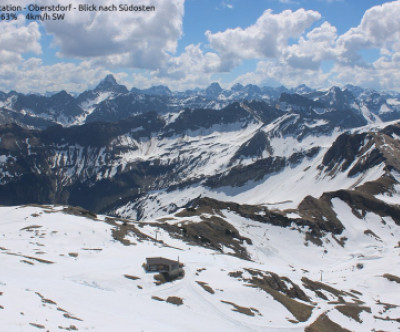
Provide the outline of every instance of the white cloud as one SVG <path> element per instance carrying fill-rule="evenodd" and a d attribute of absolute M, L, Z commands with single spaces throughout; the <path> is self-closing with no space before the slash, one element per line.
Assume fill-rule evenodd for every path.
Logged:
<path fill-rule="evenodd" d="M 210 42 L 210 46 L 216 50 L 225 64 L 229 63 L 231 68 L 237 65 L 244 59 L 254 59 L 259 60 L 257 68 L 254 72 L 245 74 L 237 78 L 235 82 L 262 84 L 266 81 L 278 81 L 288 86 L 295 86 L 302 83 L 315 87 L 326 87 L 332 84 L 345 84 L 350 83 L 384 89 L 392 89 L 398 87 L 400 82 L 400 68 L 399 63 L 400 45 L 400 0 L 373 7 L 366 11 L 359 25 L 352 28 L 342 35 L 337 36 L 337 29 L 328 22 L 324 22 L 307 33 L 307 28 L 321 17 L 319 13 L 310 11 L 300 10 L 295 12 L 287 11 L 277 14 L 267 11 L 252 25 L 245 29 L 237 28 L 215 33 L 207 32 L 207 36 Z M 362 57 L 362 50 L 373 49 L 380 51 L 381 57 L 373 63 Z M 323 63 L 328 60 L 332 62 L 333 66 L 329 72 L 323 72 L 322 67 Z M 287 42 L 291 37 L 291 45 Z M 296 25 L 293 21 L 297 17 Z"/>
<path fill-rule="evenodd" d="M 39 30 L 39 26 L 36 22 L 32 22 L 26 25 L 25 19 L 23 15 L 19 15 L 18 20 L 8 22 L 2 21 L 0 25 L 0 43 L 2 51 L 6 51 L 15 53 L 17 55 L 29 52 L 33 52 L 39 55 L 42 51 L 41 46 L 39 42 L 41 35 Z"/>
<path fill-rule="evenodd" d="M 83 58 L 96 58 L 97 62 L 110 66 L 121 66 L 153 69 L 162 65 L 168 58 L 168 54 L 176 51 L 177 43 L 182 34 L 182 20 L 184 8 L 184 0 L 143 0 L 140 4 L 155 6 L 155 11 L 147 12 L 128 12 L 124 11 L 110 12 L 79 12 L 67 13 L 66 20 L 62 22 L 54 21 L 45 21 L 44 26 L 47 33 L 53 35 L 55 44 L 60 48 L 59 56 L 63 56 Z M 100 0 L 95 2 L 96 6 L 127 3 L 123 1 Z M 77 7 L 82 2 L 78 0 L 60 0 L 60 4 L 72 4 Z"/>
<path fill-rule="evenodd" d="M 174 57 L 170 57 L 165 66 L 151 72 L 150 76 L 134 74 L 134 85 L 139 87 L 142 83 L 146 86 L 153 85 L 164 84 L 175 90 L 182 90 L 202 86 L 209 84 L 211 77 L 213 73 L 221 71 L 221 60 L 217 53 L 209 52 L 203 52 L 199 44 L 195 45 L 191 44 L 186 47 L 184 52 L 178 56 Z"/>
<path fill-rule="evenodd" d="M 301 84 L 305 84 L 312 87 L 329 87 L 331 83 L 329 73 L 325 73 L 320 69 L 316 70 L 312 69 L 298 68 L 294 68 L 289 66 L 284 62 L 276 60 L 268 60 L 259 62 L 255 71 L 251 73 L 247 73 L 238 77 L 233 83 L 240 83 L 244 85 L 249 84 L 257 84 L 261 86 L 266 85 L 270 85 L 270 82 L 278 83 L 290 87 L 295 87 Z"/>
<path fill-rule="evenodd" d="M 0 67 L 1 65 L 10 66 L 15 65 L 21 62 L 23 58 L 22 57 L 21 55 L 15 52 L 13 52 L 5 50 L 0 50 Z"/>
<path fill-rule="evenodd" d="M 41 34 L 39 30 L 39 26 L 36 22 L 26 23 L 24 16 L 20 15 L 17 20 L 8 22 L 4 21 L 0 22 L 0 85 L 2 89 L 17 90 L 24 84 L 24 79 L 18 75 L 23 74 L 19 66 L 23 61 L 23 55 L 32 52 L 32 53 L 41 54 L 42 50 L 40 43 Z M 22 78 L 22 81 L 18 80 L 17 77 Z"/>
<path fill-rule="evenodd" d="M 221 65 L 221 61 L 219 57 L 216 53 L 208 52 L 204 53 L 201 49 L 199 44 L 195 45 L 191 44 L 186 47 L 184 52 L 179 56 L 175 57 L 171 57 L 167 66 L 163 69 L 159 70 L 159 76 L 177 77 L 178 78 L 184 76 L 187 72 L 198 73 L 202 72 L 205 73 L 209 73 L 218 72 Z"/>
<path fill-rule="evenodd" d="M 339 60 L 344 64 L 353 65 L 363 65 L 362 59 L 358 52 L 363 49 L 374 48 L 400 50 L 400 1 L 393 1 L 395 2 L 386 3 L 380 6 L 376 6 L 366 11 L 360 24 L 356 27 L 352 28 L 340 37 L 337 42 L 337 47 L 340 54 Z"/>
<path fill-rule="evenodd" d="M 234 7 L 234 5 L 233 4 L 228 1 L 230 0 L 223 0 L 221 4 L 222 7 L 224 8 L 233 9 Z"/>
<path fill-rule="evenodd" d="M 323 60 L 328 60 L 336 58 L 335 42 L 337 37 L 336 31 L 337 32 L 336 28 L 326 21 L 319 27 L 315 28 L 306 35 L 306 37 L 300 37 L 298 43 L 287 47 L 283 52 L 283 57 L 288 64 L 294 68 L 298 68 L 311 69 L 315 70 L 319 69 Z"/>
<path fill-rule="evenodd" d="M 314 22 L 320 19 L 321 15 L 317 12 L 309 10 L 300 9 L 294 12 L 287 10 L 275 15 L 271 10 L 266 10 L 256 22 L 255 24 L 244 29 L 240 28 L 228 29 L 222 32 L 213 33 L 207 30 L 206 35 L 209 41 L 211 47 L 219 53 L 224 62 L 227 62 L 231 67 L 238 64 L 243 59 L 278 58 L 287 44 L 289 38 L 297 38 Z"/>
<path fill-rule="evenodd" d="M 350 83 L 356 85 L 372 88 L 379 90 L 395 90 L 399 91 L 400 81 L 400 52 L 397 52 L 390 55 L 383 56 L 368 66 L 360 66 L 356 65 L 350 66 L 346 64 L 337 63 L 332 70 L 332 73 L 335 73 L 336 79 L 339 84 Z"/>
<path fill-rule="evenodd" d="M 38 92 L 43 93 L 47 91 L 57 91 L 64 90 L 72 92 L 83 91 L 89 87 L 93 87 L 111 71 L 93 66 L 93 64 L 87 61 L 83 61 L 78 64 L 68 63 L 59 63 L 51 65 L 44 65 L 41 58 L 32 58 L 24 61 L 22 60 L 18 63 L 10 65 L 0 65 L 0 82 L 1 90 L 7 91 L 15 89 L 17 91 L 26 93 L 31 92 Z M 121 75 L 116 75 L 119 79 L 125 78 L 126 74 Z"/>

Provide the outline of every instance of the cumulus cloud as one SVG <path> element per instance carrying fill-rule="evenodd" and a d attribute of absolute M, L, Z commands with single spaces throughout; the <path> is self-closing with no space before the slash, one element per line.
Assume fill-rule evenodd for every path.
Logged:
<path fill-rule="evenodd" d="M 40 58 L 33 57 L 26 60 L 22 60 L 17 63 L 5 66 L 0 65 L 0 85 L 4 91 L 15 90 L 26 93 L 31 92 L 36 92 L 43 93 L 49 91 L 57 91 L 64 90 L 72 92 L 78 92 L 83 91 L 89 87 L 92 87 L 111 72 L 102 68 L 98 68 L 88 61 L 83 61 L 78 64 L 70 63 L 59 63 L 51 65 L 45 65 Z M 113 74 L 120 79 L 124 79 L 127 74 Z"/>
<path fill-rule="evenodd" d="M 234 83 L 240 83 L 244 85 L 248 84 L 269 85 L 273 82 L 275 83 L 271 85 L 276 85 L 276 83 L 290 87 L 295 87 L 301 84 L 305 84 L 312 87 L 329 87 L 331 84 L 330 75 L 329 73 L 325 73 L 320 69 L 316 70 L 312 69 L 298 68 L 294 68 L 289 66 L 284 62 L 277 60 L 265 60 L 258 63 L 255 71 L 251 73 L 247 73 L 237 77 Z"/>
<path fill-rule="evenodd" d="M 340 84 L 347 83 L 382 90 L 395 90 L 399 91 L 398 87 L 400 86 L 400 52 L 396 52 L 389 56 L 387 55 L 381 57 L 368 66 L 364 66 L 354 65 L 350 66 L 339 62 L 335 65 L 331 72 L 335 74 L 336 79 Z"/>
<path fill-rule="evenodd" d="M 191 44 L 186 47 L 184 52 L 180 55 L 176 57 L 171 57 L 167 66 L 158 70 L 158 76 L 166 76 L 172 78 L 178 78 L 182 77 L 188 73 L 201 73 L 199 72 L 207 73 L 211 73 L 218 72 L 220 68 L 221 64 L 221 59 L 217 54 L 212 52 L 208 52 L 204 53 L 201 49 L 199 44 L 195 45 Z"/>
<path fill-rule="evenodd" d="M 356 27 L 352 28 L 344 34 L 338 38 L 337 47 L 339 54 L 339 59 L 343 64 L 354 65 L 362 65 L 362 59 L 358 52 L 363 49 L 373 48 L 395 50 L 400 51 L 400 2 L 396 1 L 373 7 L 366 11 L 360 24 Z"/>
<path fill-rule="evenodd" d="M 29 53 L 42 54 L 42 49 L 40 43 L 41 34 L 39 30 L 39 26 L 36 22 L 26 23 L 24 16 L 20 15 L 16 21 L 0 22 L 0 43 L 1 47 L 0 52 L 0 86 L 4 89 L 18 89 L 23 83 L 19 82 L 16 78 L 19 74 L 23 74 L 19 66 L 23 61 L 23 55 Z"/>
<path fill-rule="evenodd" d="M 184 0 L 172 0 L 168 1 L 160 0 L 143 0 L 140 4 L 155 6 L 155 11 L 145 12 L 128 12 L 124 11 L 108 12 L 77 12 L 67 13 L 66 19 L 61 24 L 57 21 L 45 21 L 44 26 L 47 33 L 53 35 L 55 44 L 60 48 L 59 56 L 63 56 L 83 58 L 96 58 L 97 62 L 101 62 L 109 66 L 121 66 L 153 69 L 159 67 L 168 59 L 168 55 L 176 51 L 177 43 L 182 34 L 182 20 L 184 9 Z M 96 6 L 105 5 L 116 5 L 127 2 L 110 0 L 100 0 L 95 2 Z M 77 0 L 60 0 L 59 3 L 66 5 L 70 3 L 77 7 L 81 2 Z"/>
<path fill-rule="evenodd" d="M 285 11 L 274 15 L 269 9 L 252 25 L 245 29 L 239 28 L 228 29 L 222 32 L 212 33 L 208 31 L 206 34 L 212 48 L 216 50 L 220 56 L 222 64 L 228 65 L 229 69 L 237 65 L 244 59 L 255 59 L 259 61 L 257 68 L 254 72 L 245 74 L 237 78 L 236 82 L 261 84 L 266 81 L 278 81 L 288 86 L 293 86 L 303 83 L 316 87 L 327 86 L 331 84 L 343 84 L 350 83 L 385 89 L 392 88 L 399 85 L 400 69 L 398 58 L 400 53 L 400 1 L 393 1 L 379 6 L 375 6 L 366 11 L 359 25 L 352 28 L 342 35 L 338 35 L 336 27 L 325 21 L 320 25 L 307 32 L 308 27 L 322 17 L 319 13 L 302 9 L 295 12 Z M 373 63 L 362 58 L 362 50 L 373 49 L 380 51 L 381 57 Z M 331 61 L 333 67 L 327 72 L 322 70 L 324 61 Z"/>
<path fill-rule="evenodd" d="M 6 21 L 0 23 L 0 43 L 2 51 L 12 52 L 16 54 L 21 54 L 29 52 L 33 52 L 39 55 L 42 51 L 41 46 L 39 42 L 41 35 L 39 30 L 39 26 L 36 22 L 32 22 L 26 25 L 25 19 L 23 15 L 19 15 L 18 20 L 6 22 Z"/>
<path fill-rule="evenodd" d="M 213 74 L 221 70 L 221 60 L 217 53 L 211 52 L 204 52 L 201 48 L 200 44 L 190 44 L 185 49 L 183 53 L 178 56 L 170 57 L 166 65 L 165 66 L 151 72 L 150 75 L 134 74 L 133 77 L 134 86 L 147 86 L 161 84 L 168 85 L 170 88 L 178 90 L 185 90 L 191 88 L 208 85 Z"/>
<path fill-rule="evenodd" d="M 5 50 L 0 50 L 0 66 L 2 65 L 6 65 L 10 66 L 15 65 L 21 62 L 23 58 L 22 57 L 21 55 L 15 52 L 13 52 Z"/>
<path fill-rule="evenodd" d="M 240 28 L 228 29 L 222 32 L 213 33 L 207 30 L 206 35 L 211 47 L 219 53 L 224 62 L 229 63 L 231 67 L 238 64 L 242 59 L 261 58 L 278 58 L 286 46 L 289 38 L 297 38 L 314 22 L 320 19 L 321 15 L 315 11 L 300 9 L 294 12 L 289 9 L 275 15 L 270 9 L 264 12 L 257 20 L 255 24 L 244 29 Z"/>
<path fill-rule="evenodd" d="M 300 37 L 298 43 L 287 47 L 283 52 L 283 57 L 290 66 L 294 68 L 300 68 L 317 70 L 321 65 L 322 61 L 327 60 L 334 59 L 336 55 L 335 44 L 337 36 L 337 32 L 336 28 L 326 21 L 319 27 L 315 28 L 306 35 L 306 37 Z"/>

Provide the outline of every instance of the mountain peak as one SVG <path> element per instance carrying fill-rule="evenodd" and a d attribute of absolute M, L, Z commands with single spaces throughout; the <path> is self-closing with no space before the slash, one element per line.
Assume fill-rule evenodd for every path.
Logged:
<path fill-rule="evenodd" d="M 231 91 L 239 91 L 243 89 L 244 87 L 242 84 L 238 83 L 235 84 L 231 87 Z"/>
<path fill-rule="evenodd" d="M 110 84 L 116 85 L 118 84 L 115 78 L 112 74 L 108 74 L 103 80 L 102 82 L 106 82 Z"/>
<path fill-rule="evenodd" d="M 128 92 L 127 88 L 123 85 L 118 84 L 116 80 L 112 74 L 108 74 L 97 86 L 94 90 L 99 91 L 105 92 L 107 91 L 119 93 L 126 93 Z"/>
<path fill-rule="evenodd" d="M 341 88 L 337 86 L 332 86 L 329 90 L 328 92 L 331 93 L 336 94 L 342 92 Z"/>
<path fill-rule="evenodd" d="M 299 93 L 297 94 L 302 94 L 309 93 L 313 91 L 313 89 L 312 89 L 305 84 L 302 84 L 298 85 L 295 89 L 294 87 L 294 92 Z"/>
<path fill-rule="evenodd" d="M 212 97 L 217 97 L 223 90 L 220 85 L 220 84 L 216 82 L 212 82 L 209 87 L 205 90 L 207 96 Z"/>
<path fill-rule="evenodd" d="M 346 84 L 344 88 L 352 93 L 353 93 L 353 95 L 357 97 L 362 94 L 365 90 L 363 88 L 350 84 Z"/>
<path fill-rule="evenodd" d="M 146 94 L 153 95 L 167 96 L 172 94 L 171 90 L 166 86 L 164 85 L 156 85 L 158 86 L 153 86 L 147 89 L 142 90 L 142 92 Z"/>
<path fill-rule="evenodd" d="M 74 100 L 74 98 L 68 93 L 64 90 L 61 91 L 54 94 L 50 97 L 53 100 Z"/>

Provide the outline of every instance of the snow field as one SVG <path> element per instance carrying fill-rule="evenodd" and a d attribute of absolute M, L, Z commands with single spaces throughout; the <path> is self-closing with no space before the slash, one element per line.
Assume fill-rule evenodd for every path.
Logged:
<path fill-rule="evenodd" d="M 334 209 L 347 228 L 342 235 L 348 237 L 344 249 L 329 235 L 323 238 L 324 246 L 319 247 L 311 243 L 305 246 L 304 229 L 282 228 L 245 219 L 229 211 L 223 211 L 225 219 L 240 231 L 240 235 L 252 239 L 253 245 L 245 245 L 253 261 L 248 261 L 183 242 L 174 238 L 160 228 L 134 223 L 139 231 L 165 243 L 140 240 L 131 232 L 126 237 L 132 245 L 126 246 L 112 237 L 113 226 L 105 222 L 105 216 L 100 216 L 96 220 L 64 214 L 61 207 L 0 207 L 0 255 L 2 262 L 0 277 L 0 331 L 35 331 L 42 326 L 48 330 L 55 331 L 73 326 L 80 330 L 95 331 L 229 331 L 302 331 L 323 313 L 340 325 L 353 331 L 363 331 L 371 329 L 394 330 L 400 326 L 394 321 L 377 319 L 373 316 L 395 318 L 400 314 L 400 307 L 387 308 L 379 302 L 399 305 L 398 284 L 381 276 L 386 273 L 400 275 L 397 241 L 400 236 L 398 228 L 390 218 L 385 218 L 385 225 L 376 214 L 368 213 L 363 220 L 356 218 L 344 201 L 333 199 Z M 251 279 L 251 275 L 246 269 L 268 271 L 287 277 L 302 288 L 316 305 L 310 318 L 304 323 L 290 323 L 296 319 L 284 306 L 267 293 L 257 288 L 249 287 L 246 279 Z M 358 322 L 338 312 L 334 305 L 322 300 L 313 292 L 302 286 L 302 276 L 315 281 L 320 281 L 321 269 L 324 283 L 341 291 L 355 290 L 361 293 L 358 297 L 373 313 L 361 312 L 359 317 L 363 322 Z M 152 273 L 146 273 L 142 267 L 146 257 L 158 256 L 179 260 L 184 263 L 185 275 L 183 279 L 157 286 Z M 181 297 L 183 304 L 179 306 L 152 298 L 166 299 L 171 296 Z M 173 223 L 188 220 L 170 216 L 161 222 Z M 235 305 L 251 311 L 254 317 L 235 311 Z M 205 283 L 214 291 L 213 295 L 200 286 L 197 281 Z M 330 292 L 322 290 L 331 302 L 338 299 Z M 241 277 L 233 277 L 228 274 L 242 271 Z M 363 232 L 370 229 L 379 239 Z M 191 217 L 190 222 L 200 221 L 199 217 Z M 352 301 L 352 297 L 345 294 L 346 301 Z M 363 264 L 362 270 L 355 267 L 359 263 Z"/>

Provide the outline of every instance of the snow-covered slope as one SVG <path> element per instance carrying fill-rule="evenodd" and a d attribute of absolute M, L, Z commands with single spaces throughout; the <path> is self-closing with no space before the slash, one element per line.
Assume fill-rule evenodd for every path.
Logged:
<path fill-rule="evenodd" d="M 2 265 L 0 276 L 0 331 L 71 330 L 92 331 L 336 331 L 339 326 L 350 331 L 367 331 L 374 330 L 395 331 L 400 327 L 399 264 L 399 228 L 390 217 L 381 217 L 369 212 L 361 219 L 355 216 L 349 206 L 340 199 L 333 199 L 333 208 L 346 227 L 340 238 L 327 233 L 318 246 L 306 236 L 307 227 L 293 225 L 285 228 L 247 218 L 230 209 L 184 209 L 164 218 L 145 223 L 97 216 L 80 209 L 49 206 L 45 207 L 34 206 L 0 207 L 0 254 Z M 153 273 L 146 273 L 142 266 L 146 258 L 160 256 L 178 260 L 184 264 L 184 278 L 158 285 Z M 196 240 L 197 232 L 202 231 L 203 240 Z M 223 232 L 216 239 L 212 232 Z"/>
<path fill-rule="evenodd" d="M 328 135 L 309 135 L 300 140 L 303 130 L 297 135 L 282 135 L 282 122 L 287 123 L 280 118 L 270 124 L 260 126 L 259 122 L 240 130 L 229 132 L 215 131 L 208 135 L 197 135 L 185 137 L 185 146 L 176 145 L 176 141 L 168 141 L 161 139 L 154 140 L 152 157 L 136 151 L 143 158 L 163 159 L 163 164 L 173 165 L 173 161 L 179 159 L 179 165 L 173 173 L 179 177 L 174 179 L 173 186 L 150 189 L 146 195 L 121 205 L 114 211 L 117 215 L 129 217 L 155 218 L 184 205 L 197 197 L 210 197 L 224 201 L 232 201 L 242 204 L 259 204 L 272 208 L 283 209 L 296 208 L 306 196 L 320 197 L 323 193 L 344 189 L 351 189 L 389 174 L 392 167 L 400 170 L 399 158 L 400 154 L 398 136 L 398 125 L 381 124 L 357 129 L 353 131 L 345 132 L 335 129 Z M 389 132 L 393 127 L 396 132 Z"/>

